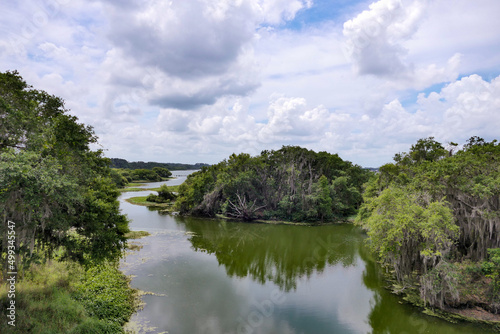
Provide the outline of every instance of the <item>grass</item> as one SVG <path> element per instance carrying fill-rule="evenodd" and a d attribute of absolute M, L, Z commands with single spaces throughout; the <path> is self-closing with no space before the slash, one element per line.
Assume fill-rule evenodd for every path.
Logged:
<path fill-rule="evenodd" d="M 131 182 L 127 184 L 127 187 L 137 187 L 146 185 L 147 182 L 149 182 L 149 181 L 145 181 L 143 182 Z"/>
<path fill-rule="evenodd" d="M 16 282 L 16 289 L 14 298 L 9 298 L 5 283 L 0 284 L 0 308 L 3 315 L 7 314 L 7 308 L 11 300 L 15 300 L 15 327 L 8 325 L 6 316 L 0 321 L 0 333 L 28 333 L 51 334 L 67 333 L 72 334 L 95 333 L 124 333 L 122 326 L 135 310 L 135 291 L 129 287 L 128 280 L 119 270 L 117 264 L 107 264 L 99 267 L 91 268 L 86 272 L 82 266 L 72 262 L 59 262 L 53 261 L 49 264 L 41 264 L 33 265 L 27 270 L 24 278 Z"/>
<path fill-rule="evenodd" d="M 161 207 L 165 208 L 173 206 L 171 202 L 167 203 L 161 203 L 151 202 L 147 201 L 147 196 L 141 196 L 137 197 L 133 197 L 124 200 L 132 204 L 137 205 L 155 207 Z"/>
<path fill-rule="evenodd" d="M 128 239 L 139 239 L 150 235 L 150 233 L 146 231 L 131 231 L 127 233 L 126 232 L 125 237 Z"/>

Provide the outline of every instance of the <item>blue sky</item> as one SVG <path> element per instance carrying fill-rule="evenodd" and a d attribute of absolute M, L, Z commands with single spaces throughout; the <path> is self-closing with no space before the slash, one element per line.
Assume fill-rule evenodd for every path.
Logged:
<path fill-rule="evenodd" d="M 245 152 L 255 155 L 266 149 L 278 149 L 283 145 L 298 145 L 319 151 L 338 153 L 342 158 L 364 166 L 378 166 L 391 161 L 395 153 L 407 150 L 417 139 L 433 136 L 442 143 L 453 142 L 463 143 L 471 136 L 481 136 L 488 140 L 498 138 L 500 126 L 500 29 L 498 0 L 382 0 L 378 1 L 278 0 L 146 0 L 142 1 L 82 0 L 9 0 L 0 2 L 0 71 L 17 70 L 31 85 L 63 98 L 67 106 L 81 121 L 94 127 L 107 156 L 133 160 L 192 163 L 199 162 L 216 163 L 233 153 Z"/>

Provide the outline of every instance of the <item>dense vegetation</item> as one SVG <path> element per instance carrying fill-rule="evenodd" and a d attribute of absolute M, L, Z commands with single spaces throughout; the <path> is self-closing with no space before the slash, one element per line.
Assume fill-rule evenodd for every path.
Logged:
<path fill-rule="evenodd" d="M 128 169 L 152 169 L 156 167 L 164 168 L 170 170 L 197 170 L 203 167 L 208 167 L 208 164 L 200 163 L 193 164 L 171 163 L 147 162 L 140 161 L 136 162 L 129 162 L 124 159 L 115 158 L 111 158 L 111 168 Z"/>
<path fill-rule="evenodd" d="M 204 167 L 201 171 L 191 174 L 180 188 L 176 205 L 179 212 L 210 216 L 220 214 L 246 220 L 251 220 L 256 218 L 295 221 L 326 221 L 346 217 L 355 213 L 362 201 L 361 192 L 363 183 L 367 181 L 370 173 L 362 168 L 342 159 L 337 155 L 324 152 L 319 153 L 298 147 L 286 146 L 277 151 L 263 151 L 259 156 L 253 157 L 247 154 L 231 155 L 229 159 L 209 167 Z"/>
<path fill-rule="evenodd" d="M 16 295 L 18 319 L 24 314 L 24 319 L 18 322 L 18 332 L 40 332 L 54 333 L 69 332 L 74 329 L 73 333 L 120 333 L 123 317 L 116 320 L 92 312 L 93 307 L 105 312 L 103 305 L 91 306 L 100 300 L 106 300 L 119 308 L 121 301 L 105 295 L 103 291 L 109 289 L 96 283 L 96 295 L 89 295 L 91 302 L 77 293 L 78 289 L 88 294 L 87 286 L 91 281 L 88 275 L 95 275 L 101 279 L 106 276 L 120 292 L 128 295 L 131 291 L 124 277 L 118 270 L 118 261 L 126 245 L 126 234 L 129 230 L 127 218 L 120 213 L 117 198 L 119 193 L 112 179 L 109 159 L 104 158 L 101 150 L 93 151 L 90 146 L 98 141 L 92 128 L 78 122 L 77 118 L 68 114 L 61 99 L 27 85 L 17 72 L 0 73 L 0 257 L 2 264 L 0 278 L 3 284 L 8 272 L 17 272 L 18 289 Z M 34 272 L 44 263 L 54 264 L 59 261 L 72 264 L 82 272 L 89 270 L 93 274 L 83 273 L 79 287 L 75 287 L 62 276 L 52 284 L 47 284 L 45 272 L 38 275 Z M 4 312 L 10 300 L 2 293 L 0 303 L 0 309 Z M 48 318 L 39 322 L 33 314 Z M 121 306 L 131 308 L 131 300 Z M 131 313 L 117 311 L 127 318 Z M 65 315 L 57 320 L 58 312 Z M 71 294 L 73 287 L 77 292 Z M 37 282 L 38 277 L 44 282 Z M 98 274 L 104 270 L 105 275 Z"/>
<path fill-rule="evenodd" d="M 500 145 L 495 141 L 487 142 L 477 137 L 472 138 L 458 151 L 458 144 L 451 143 L 447 150 L 432 138 L 418 140 L 408 153 L 396 154 L 393 163 L 382 166 L 379 173 L 367 184 L 364 194 L 364 202 L 356 220 L 368 230 L 370 246 L 384 264 L 393 270 L 402 290 L 419 287 L 420 296 L 427 305 L 443 309 L 450 306 L 457 307 L 461 305 L 478 305 L 493 313 L 500 313 Z"/>
<path fill-rule="evenodd" d="M 117 187 L 121 188 L 127 185 L 131 182 L 157 182 L 165 180 L 169 178 L 172 174 L 168 169 L 161 167 L 155 167 L 151 170 L 145 169 L 137 169 L 133 170 L 125 169 L 119 169 L 113 168 L 110 172 L 110 176 L 113 181 Z"/>
<path fill-rule="evenodd" d="M 110 177 L 109 160 L 103 157 L 101 150 L 93 151 L 89 146 L 97 141 L 91 127 L 78 123 L 77 118 L 68 114 L 61 99 L 28 86 L 16 72 L 0 73 L 0 117 L 2 121 L 0 127 L 0 233 L 2 240 L 0 247 L 2 263 L 6 265 L 8 221 L 15 222 L 16 248 L 16 262 L 21 268 L 37 258 L 50 259 L 62 245 L 65 257 L 84 263 L 119 258 L 126 241 L 125 234 L 128 230 L 128 222 L 125 216 L 120 214 L 117 198 L 119 194 Z"/>

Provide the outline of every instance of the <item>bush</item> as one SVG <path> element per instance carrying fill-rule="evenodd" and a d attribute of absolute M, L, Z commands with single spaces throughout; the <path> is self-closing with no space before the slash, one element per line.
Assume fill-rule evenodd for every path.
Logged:
<path fill-rule="evenodd" d="M 152 170 L 157 174 L 162 177 L 167 178 L 171 176 L 172 174 L 167 168 L 159 167 L 154 167 Z"/>
<path fill-rule="evenodd" d="M 146 201 L 150 202 L 159 203 L 166 203 L 171 201 L 175 199 L 176 198 L 175 194 L 172 193 L 165 184 L 163 184 L 158 191 L 158 195 L 152 194 L 148 195 L 146 199 Z"/>
<path fill-rule="evenodd" d="M 134 312 L 134 291 L 129 288 L 127 278 L 120 272 L 116 266 L 110 265 L 105 266 L 93 267 L 88 269 L 80 283 L 76 285 L 74 298 L 83 304 L 89 316 L 97 318 L 101 320 L 106 320 L 118 325 L 123 325 Z"/>
<path fill-rule="evenodd" d="M 158 192 L 158 196 L 161 200 L 166 201 L 170 201 L 175 199 L 176 197 L 169 189 L 167 185 L 163 184 Z"/>
<path fill-rule="evenodd" d="M 152 202 L 157 203 L 159 198 L 158 199 L 158 195 L 153 194 L 149 194 L 146 199 L 147 202 Z"/>

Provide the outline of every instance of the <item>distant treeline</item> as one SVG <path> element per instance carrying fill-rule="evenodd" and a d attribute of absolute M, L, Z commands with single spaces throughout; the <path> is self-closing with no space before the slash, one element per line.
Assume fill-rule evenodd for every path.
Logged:
<path fill-rule="evenodd" d="M 128 162 L 127 160 L 118 158 L 111 158 L 111 166 L 112 168 L 137 169 L 147 169 L 151 170 L 155 167 L 165 168 L 171 171 L 174 170 L 197 170 L 203 167 L 207 167 L 210 165 L 203 163 L 190 164 L 172 163 L 146 162 L 141 161 L 133 162 Z"/>

